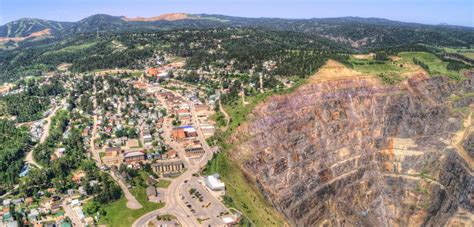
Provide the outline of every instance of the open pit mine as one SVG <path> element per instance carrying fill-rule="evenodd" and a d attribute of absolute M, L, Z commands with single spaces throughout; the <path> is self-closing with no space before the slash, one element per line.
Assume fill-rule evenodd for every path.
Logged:
<path fill-rule="evenodd" d="M 231 157 L 238 161 L 249 179 L 254 181 L 266 199 L 286 217 L 291 225 L 302 226 L 474 226 L 474 180 L 473 176 L 474 140 L 471 117 L 474 100 L 472 94 L 474 90 L 474 73 L 466 73 L 464 80 L 456 81 L 441 76 L 433 77 L 423 74 L 413 75 L 396 85 L 388 85 L 373 77 L 364 75 L 347 68 L 336 62 L 330 61 L 304 85 L 288 94 L 271 97 L 255 108 L 248 122 L 239 127 L 233 137 L 235 148 Z"/>

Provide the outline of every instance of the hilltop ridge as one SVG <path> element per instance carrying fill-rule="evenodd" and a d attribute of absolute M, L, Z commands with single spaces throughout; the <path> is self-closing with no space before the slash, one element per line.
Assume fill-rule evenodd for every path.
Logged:
<path fill-rule="evenodd" d="M 136 17 L 132 18 L 124 16 L 122 17 L 121 18 L 126 21 L 140 21 L 144 22 L 155 21 L 165 20 L 166 21 L 172 21 L 188 19 L 195 19 L 196 17 L 192 15 L 184 13 L 165 13 L 167 14 L 162 14 L 158 16 L 150 17 Z"/>
<path fill-rule="evenodd" d="M 93 15 L 76 22 L 61 22 L 37 19 L 23 19 L 0 26 L 0 37 L 26 37 L 41 30 L 50 29 L 53 38 L 65 37 L 79 34 L 98 31 L 105 32 L 121 32 L 141 30 L 199 29 L 234 27 L 262 28 L 271 30 L 300 32 L 330 39 L 345 45 L 349 45 L 356 49 L 379 48 L 388 45 L 392 46 L 421 43 L 437 45 L 460 47 L 467 47 L 474 42 L 474 28 L 455 26 L 440 26 L 401 22 L 377 18 L 346 17 L 334 18 L 291 19 L 275 18 L 249 18 L 220 15 L 202 14 L 168 13 L 149 18 L 141 17 L 130 18 L 123 16 L 113 16 L 105 14 L 99 14 Z"/>

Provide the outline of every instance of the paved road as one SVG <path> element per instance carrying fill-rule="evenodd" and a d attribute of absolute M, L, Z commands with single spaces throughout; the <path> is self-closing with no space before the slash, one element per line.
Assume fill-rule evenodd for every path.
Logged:
<path fill-rule="evenodd" d="M 95 149 L 95 145 L 94 140 L 96 139 L 97 133 L 97 113 L 96 115 L 97 108 L 97 104 L 96 93 L 97 93 L 95 81 L 95 77 L 94 76 L 93 95 L 93 108 L 94 112 L 93 115 L 93 124 L 91 137 L 90 142 L 90 147 L 93 159 L 95 160 L 96 164 L 100 167 L 102 164 L 102 162 L 100 158 L 99 150 Z"/>
<path fill-rule="evenodd" d="M 40 144 L 44 143 L 48 137 L 49 135 L 51 125 L 52 121 L 52 118 L 61 107 L 61 106 L 65 104 L 66 100 L 67 99 L 63 99 L 62 101 L 62 105 L 56 106 L 53 110 L 46 118 L 42 119 L 42 121 L 46 121 L 46 124 L 43 125 L 43 129 L 42 134 L 39 141 L 27 154 L 25 158 L 25 162 L 40 169 L 44 168 L 38 163 L 34 160 L 33 153 L 34 148 Z"/>
<path fill-rule="evenodd" d="M 143 207 L 139 202 L 133 195 L 129 190 L 125 184 L 113 173 L 109 173 L 109 174 L 117 183 L 121 188 L 124 193 L 126 200 L 127 198 L 127 202 L 126 204 L 128 208 L 133 209 L 139 209 Z M 99 154 L 100 150 L 95 148 L 94 141 L 96 137 L 97 133 L 97 115 L 94 111 L 93 118 L 93 122 L 92 135 L 90 141 L 90 147 L 92 155 L 92 157 L 96 163 L 96 164 L 99 168 L 102 166 L 102 162 Z M 95 82 L 95 78 L 94 76 L 93 95 L 93 110 L 96 111 L 97 109 L 97 103 L 96 94 L 97 92 Z"/>
<path fill-rule="evenodd" d="M 0 196 L 0 198 L 3 198 L 9 195 L 15 190 L 19 188 L 19 185 L 18 184 L 14 186 L 13 189 L 14 190 L 10 190 L 6 193 Z"/>
<path fill-rule="evenodd" d="M 146 226 L 149 221 L 153 219 L 158 215 L 168 214 L 176 216 L 182 226 L 200 226 L 199 222 L 196 219 L 191 211 L 189 210 L 181 199 L 179 187 L 184 184 L 184 181 L 192 177 L 193 174 L 199 172 L 200 169 L 205 166 L 208 161 L 212 158 L 212 151 L 208 145 L 202 132 L 199 127 L 197 115 L 193 104 L 189 103 L 191 107 L 193 122 L 197 130 L 199 139 L 202 144 L 205 153 L 201 159 L 193 163 L 189 163 L 187 159 L 184 159 L 187 166 L 187 171 L 182 174 L 178 177 L 174 179 L 167 189 L 167 192 L 165 198 L 165 206 L 161 209 L 150 212 L 142 216 L 133 223 L 132 227 L 139 227 Z M 185 150 L 175 142 L 171 140 L 169 130 L 172 128 L 170 119 L 168 119 L 164 121 L 163 127 L 165 132 L 164 135 L 165 142 L 180 153 Z M 170 113 L 165 100 L 160 100 Z M 175 95 L 182 97 L 181 95 L 176 92 L 172 91 Z M 184 98 L 182 99 L 186 100 L 188 99 Z"/>
<path fill-rule="evenodd" d="M 67 205 L 67 201 L 68 200 L 64 199 L 62 206 L 67 216 L 70 218 L 73 225 L 74 226 L 83 226 L 83 225 L 80 219 L 77 215 L 76 213 L 68 203 Z"/>

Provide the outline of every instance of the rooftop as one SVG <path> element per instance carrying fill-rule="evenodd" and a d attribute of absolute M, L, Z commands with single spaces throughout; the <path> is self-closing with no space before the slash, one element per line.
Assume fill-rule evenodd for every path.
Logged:
<path fill-rule="evenodd" d="M 126 152 L 124 156 L 125 158 L 130 157 L 139 156 L 143 156 L 144 154 L 143 152 L 139 151 L 129 151 L 131 152 Z"/>

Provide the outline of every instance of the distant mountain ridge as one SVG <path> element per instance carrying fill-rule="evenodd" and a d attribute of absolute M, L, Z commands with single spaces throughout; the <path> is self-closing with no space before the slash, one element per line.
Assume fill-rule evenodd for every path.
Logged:
<path fill-rule="evenodd" d="M 21 37 L 25 37 L 30 35 L 33 33 L 41 31 L 46 29 L 50 29 L 53 33 L 63 31 L 69 28 L 75 22 L 62 22 L 30 18 L 23 18 L 18 20 L 10 22 L 0 27 L 0 37 L 8 38 Z"/>
<path fill-rule="evenodd" d="M 102 14 L 93 15 L 76 22 L 61 22 L 26 18 L 8 23 L 0 27 L 0 38 L 30 37 L 32 33 L 49 29 L 49 35 L 56 38 L 83 33 L 100 32 L 117 32 L 139 30 L 143 30 L 196 29 L 203 29 L 227 27 L 251 27 L 282 31 L 289 31 L 300 32 L 327 38 L 342 43 L 350 45 L 354 48 L 375 48 L 388 45 L 392 46 L 419 43 L 425 43 L 433 45 L 464 46 L 468 47 L 474 43 L 474 28 L 443 25 L 429 25 L 401 22 L 378 18 L 343 17 L 335 18 L 292 19 L 272 18 L 249 18 L 207 14 L 171 13 L 148 18 L 140 17 L 132 18 Z"/>
<path fill-rule="evenodd" d="M 123 20 L 128 21 L 139 21 L 143 22 L 158 21 L 162 20 L 171 21 L 181 20 L 188 19 L 199 19 L 192 15 L 184 13 L 169 13 L 167 14 L 163 14 L 158 16 L 145 18 L 146 17 L 138 17 L 130 18 L 125 16 L 121 17 Z"/>

